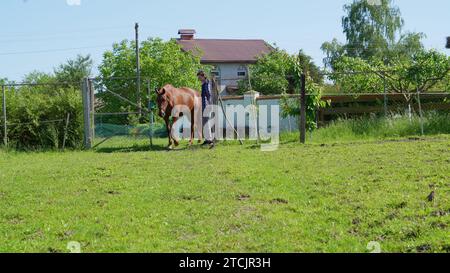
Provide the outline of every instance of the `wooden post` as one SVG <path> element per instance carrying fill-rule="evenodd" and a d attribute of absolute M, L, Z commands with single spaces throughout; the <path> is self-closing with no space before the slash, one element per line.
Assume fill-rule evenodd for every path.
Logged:
<path fill-rule="evenodd" d="M 421 135 L 423 136 L 425 135 L 424 130 L 424 118 L 423 114 L 421 101 L 420 94 L 419 83 L 416 75 L 417 92 L 417 97 L 419 109 L 419 115 L 420 121 Z"/>
<path fill-rule="evenodd" d="M 384 89 L 384 115 L 386 119 L 388 115 L 388 104 L 387 89 L 386 76 L 384 71 L 383 73 Z"/>
<path fill-rule="evenodd" d="M 7 129 L 7 121 L 6 104 L 6 89 L 4 85 L 2 85 L 2 95 L 3 95 L 2 100 L 3 124 L 4 135 L 3 133 L 4 138 L 3 139 L 4 145 L 6 148 L 8 144 Z"/>
<path fill-rule="evenodd" d="M 89 79 L 85 78 L 83 82 L 82 91 L 83 108 L 84 126 L 84 145 L 85 149 L 91 149 L 92 147 L 92 135 L 91 131 L 92 129 L 91 125 L 90 104 L 90 100 L 91 98 L 89 90 Z"/>
<path fill-rule="evenodd" d="M 247 74 L 249 89 L 252 90 L 253 90 L 251 82 L 251 74 L 249 66 L 248 65 L 246 66 Z"/>
<path fill-rule="evenodd" d="M 150 81 L 147 81 L 147 91 L 148 101 L 149 119 L 149 133 L 150 143 L 150 147 L 153 148 L 153 118 L 154 120 L 153 113 L 151 96 L 151 92 Z"/>
<path fill-rule="evenodd" d="M 70 119 L 70 113 L 68 113 L 66 119 L 64 134 L 62 149 L 65 150 L 66 142 L 68 134 L 68 130 Z"/>
<path fill-rule="evenodd" d="M 136 92 L 137 98 L 136 96 L 137 101 L 139 116 L 140 117 L 142 116 L 142 112 L 141 89 L 141 74 L 140 69 L 141 71 L 140 60 L 140 54 L 139 35 L 139 25 L 137 22 L 135 25 L 135 33 L 136 53 L 136 64 L 137 84 L 137 88 Z"/>
<path fill-rule="evenodd" d="M 307 143 L 306 142 L 306 77 L 304 73 L 302 73 L 301 76 L 301 85 L 300 106 L 300 142 L 303 144 Z"/>
<path fill-rule="evenodd" d="M 95 91 L 94 84 L 92 79 L 89 79 L 89 87 L 90 105 L 90 109 L 91 129 L 91 137 L 93 143 L 95 139 Z"/>
<path fill-rule="evenodd" d="M 218 99 L 219 89 L 217 77 L 214 75 L 211 76 L 212 86 L 212 91 L 213 101 L 213 105 L 218 105 Z"/>
<path fill-rule="evenodd" d="M 419 109 L 420 124 L 421 130 L 421 135 L 423 136 L 425 135 L 424 124 L 424 116 L 422 106 L 420 94 L 420 92 L 417 92 L 418 105 Z"/>

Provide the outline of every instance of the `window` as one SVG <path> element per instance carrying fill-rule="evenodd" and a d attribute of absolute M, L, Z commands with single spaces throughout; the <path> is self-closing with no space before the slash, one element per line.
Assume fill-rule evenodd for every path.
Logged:
<path fill-rule="evenodd" d="M 242 65 L 238 67 L 238 71 L 237 73 L 238 77 L 246 77 L 247 73 L 246 70 L 247 72 L 247 67 L 244 65 Z"/>
<path fill-rule="evenodd" d="M 216 66 L 213 66 L 211 71 L 211 75 L 215 77 L 220 77 L 220 68 Z"/>

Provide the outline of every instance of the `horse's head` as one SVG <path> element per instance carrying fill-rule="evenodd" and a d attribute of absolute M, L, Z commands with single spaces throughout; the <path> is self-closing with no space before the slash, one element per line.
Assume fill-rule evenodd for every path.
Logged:
<path fill-rule="evenodd" d="M 157 97 L 157 102 L 159 109 L 159 116 L 163 118 L 165 118 L 168 113 L 170 116 L 173 106 L 173 102 L 171 94 L 171 89 L 172 91 L 173 86 L 168 84 L 169 85 L 166 85 L 162 88 L 158 90 L 159 89 L 156 89 Z"/>

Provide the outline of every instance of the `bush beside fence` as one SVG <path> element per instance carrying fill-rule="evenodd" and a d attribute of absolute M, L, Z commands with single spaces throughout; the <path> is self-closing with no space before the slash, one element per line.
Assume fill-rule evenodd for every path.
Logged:
<path fill-rule="evenodd" d="M 82 115 L 83 117 L 81 95 L 79 89 L 71 87 L 39 86 L 33 86 L 12 86 L 6 88 L 6 107 L 7 143 L 8 147 L 19 149 L 42 148 L 60 149 L 64 147 L 77 148 L 82 147 L 83 131 L 82 122 L 83 124 Z M 4 131 L 1 129 L 1 139 L 4 140 Z M 2 117 L 2 129 L 4 124 Z M 3 101 L 3 94 L 0 100 Z"/>

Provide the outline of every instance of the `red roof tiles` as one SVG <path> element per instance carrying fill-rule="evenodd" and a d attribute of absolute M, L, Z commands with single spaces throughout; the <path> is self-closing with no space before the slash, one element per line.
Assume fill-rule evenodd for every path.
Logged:
<path fill-rule="evenodd" d="M 263 40 L 242 40 L 220 39 L 198 39 L 188 40 L 178 39 L 176 43 L 180 44 L 183 50 L 195 53 L 198 48 L 203 54 L 201 57 L 201 62 L 205 64 L 218 63 L 255 63 L 258 57 L 264 54 L 267 54 L 274 49 Z"/>

